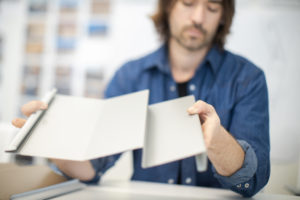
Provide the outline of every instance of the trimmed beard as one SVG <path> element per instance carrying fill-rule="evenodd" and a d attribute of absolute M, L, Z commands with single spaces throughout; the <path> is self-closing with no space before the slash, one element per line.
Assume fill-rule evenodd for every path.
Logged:
<path fill-rule="evenodd" d="M 193 51 L 192 52 L 200 50 L 207 46 L 211 45 L 212 41 L 213 41 L 213 37 L 209 37 L 206 30 L 200 25 L 195 24 L 191 26 L 188 26 L 184 27 L 182 31 L 180 32 L 179 36 L 172 34 L 171 35 L 172 39 L 173 37 L 177 43 L 181 46 L 189 51 Z M 195 28 L 203 34 L 203 41 L 201 42 L 196 46 L 188 44 L 184 41 L 186 40 L 183 35 L 184 31 L 185 31 L 191 28 Z M 193 40 L 193 38 L 188 38 L 188 40 Z"/>

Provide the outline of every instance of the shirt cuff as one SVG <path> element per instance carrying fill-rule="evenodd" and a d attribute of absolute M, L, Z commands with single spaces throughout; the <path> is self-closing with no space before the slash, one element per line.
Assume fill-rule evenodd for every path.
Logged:
<path fill-rule="evenodd" d="M 244 162 L 241 168 L 231 176 L 225 176 L 219 175 L 214 167 L 215 166 L 212 166 L 212 170 L 214 174 L 214 178 L 215 176 L 223 186 L 224 187 L 229 188 L 233 186 L 247 181 L 252 178 L 255 173 L 256 173 L 257 167 L 257 158 L 255 153 L 253 149 L 250 144 L 243 140 L 237 140 L 237 141 L 245 152 L 245 155 Z"/>
<path fill-rule="evenodd" d="M 100 158 L 96 159 L 90 160 L 91 163 L 94 170 L 95 170 L 95 174 L 94 178 L 90 181 L 88 182 L 91 183 L 98 183 L 100 179 L 104 172 L 102 171 L 107 162 L 107 159 L 105 158 Z"/>
<path fill-rule="evenodd" d="M 53 163 L 51 163 L 50 166 L 51 169 L 56 173 L 63 176 L 68 180 L 72 180 L 74 178 L 72 178 L 63 172 Z M 91 180 L 87 181 L 81 181 L 80 179 L 80 182 L 87 184 L 97 184 L 99 182 L 100 178 L 99 174 L 96 173 L 96 174 Z"/>

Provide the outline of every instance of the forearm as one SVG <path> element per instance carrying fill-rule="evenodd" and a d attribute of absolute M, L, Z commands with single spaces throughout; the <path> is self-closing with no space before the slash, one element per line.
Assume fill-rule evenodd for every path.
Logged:
<path fill-rule="evenodd" d="M 218 135 L 218 137 L 215 137 L 207 146 L 207 153 L 210 160 L 213 164 L 216 170 L 220 175 L 225 176 L 230 176 L 240 169 L 242 166 L 244 161 L 245 155 L 245 154 L 242 148 L 234 138 L 221 126 Z"/>
<path fill-rule="evenodd" d="M 223 127 L 220 122 L 220 119 L 213 106 L 210 105 L 203 101 L 199 100 L 193 106 L 188 109 L 189 114 L 198 114 L 200 118 L 201 123 L 205 142 L 207 149 L 207 153 L 208 157 L 212 163 L 219 174 L 223 176 L 229 176 L 233 174 L 242 167 L 244 161 L 245 155 L 244 151 L 238 143 Z"/>
<path fill-rule="evenodd" d="M 60 170 L 68 176 L 72 178 L 76 178 L 82 181 L 88 181 L 92 179 L 95 175 L 95 171 L 92 166 L 90 162 L 91 161 L 74 161 L 64 160 L 54 159 L 50 159 L 59 169 Z"/>

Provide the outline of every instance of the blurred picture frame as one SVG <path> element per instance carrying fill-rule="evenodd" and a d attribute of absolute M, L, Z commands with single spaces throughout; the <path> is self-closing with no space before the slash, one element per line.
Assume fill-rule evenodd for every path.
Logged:
<path fill-rule="evenodd" d="M 71 93 L 71 87 L 72 75 L 72 71 L 73 71 L 71 66 L 62 66 L 60 65 L 55 68 L 55 88 L 57 88 L 58 92 L 58 93 L 68 95 L 72 94 Z"/>
<path fill-rule="evenodd" d="M 39 14 L 37 15 L 45 14 L 46 14 L 46 13 L 48 9 L 48 2 L 50 1 L 44 0 L 29 0 L 28 3 L 28 11 L 29 15 L 34 15 Z"/>
<path fill-rule="evenodd" d="M 60 0 L 59 3 L 59 11 L 61 16 L 65 16 L 70 15 L 68 16 L 76 15 L 79 3 L 78 0 Z"/>
<path fill-rule="evenodd" d="M 88 35 L 92 37 L 99 36 L 106 36 L 108 33 L 108 23 L 99 21 L 100 22 L 90 22 L 88 26 Z"/>
<path fill-rule="evenodd" d="M 44 45 L 45 29 L 45 24 L 43 23 L 28 23 L 26 31 L 26 53 L 33 54 L 39 54 L 43 53 L 44 49 Z"/>
<path fill-rule="evenodd" d="M 25 65 L 23 68 L 22 81 L 21 86 L 21 90 L 23 95 L 32 96 L 37 96 L 38 94 L 40 82 L 41 67 L 37 65 L 29 66 L 30 65 Z"/>
<path fill-rule="evenodd" d="M 86 69 L 85 78 L 85 89 L 84 94 L 86 97 L 97 98 L 103 98 L 103 96 L 105 88 L 105 80 L 104 82 L 105 76 L 105 71 L 103 67 L 91 67 Z"/>
<path fill-rule="evenodd" d="M 92 15 L 108 15 L 110 13 L 111 7 L 111 1 L 109 0 L 92 0 L 91 3 L 91 11 Z"/>

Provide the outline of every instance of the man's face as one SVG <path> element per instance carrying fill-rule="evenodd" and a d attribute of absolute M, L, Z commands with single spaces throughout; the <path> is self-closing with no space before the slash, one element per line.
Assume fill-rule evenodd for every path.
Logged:
<path fill-rule="evenodd" d="M 190 51 L 196 51 L 208 46 L 211 44 L 221 20 L 223 11 L 222 0 L 177 0 L 169 15 L 169 21 L 171 37 L 171 40 L 175 40 L 179 45 Z"/>

